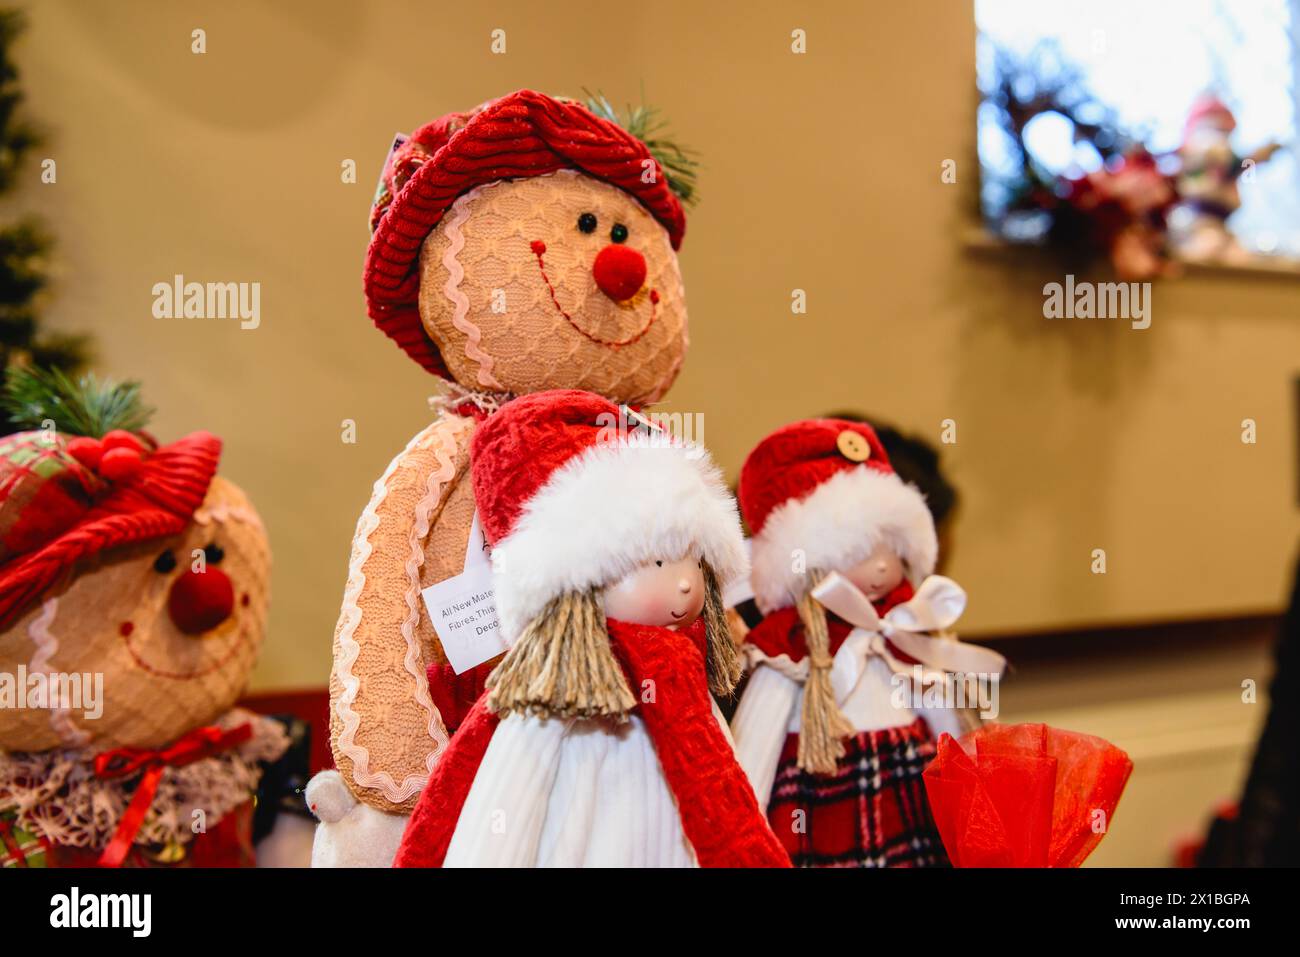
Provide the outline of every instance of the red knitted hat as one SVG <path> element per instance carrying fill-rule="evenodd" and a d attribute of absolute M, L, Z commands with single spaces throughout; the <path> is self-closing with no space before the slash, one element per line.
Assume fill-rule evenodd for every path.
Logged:
<path fill-rule="evenodd" d="M 453 202 L 472 188 L 501 180 L 537 176 L 572 168 L 623 189 L 637 199 L 667 229 L 674 250 L 680 246 L 685 229 L 685 214 L 663 171 L 645 144 L 615 123 L 599 117 L 577 102 L 557 99 L 529 90 L 522 90 L 482 105 L 471 112 L 447 114 L 416 131 L 389 159 L 371 215 L 373 233 L 367 254 L 364 279 L 368 311 L 373 323 L 426 369 L 441 378 L 450 375 L 438 350 L 425 331 L 418 311 L 419 257 L 422 244 Z M 651 183 L 645 175 L 650 167 L 656 172 Z"/>
<path fill-rule="evenodd" d="M 218 464 L 222 442 L 210 433 L 200 432 L 158 449 L 146 434 L 116 431 L 101 440 L 40 432 L 22 432 L 0 439 L 0 629 L 5 629 L 79 560 L 116 546 L 167 537 L 182 532 L 204 499 Z"/>
<path fill-rule="evenodd" d="M 887 544 L 907 562 L 909 576 L 915 583 L 933 572 L 938 546 L 933 520 L 920 492 L 897 477 L 874 430 L 866 424 L 833 419 L 819 419 L 792 423 L 764 438 L 745 460 L 739 480 L 738 494 L 741 511 L 753 534 L 751 579 L 759 607 L 766 611 L 792 605 L 808 585 L 803 570 L 840 571 L 866 558 L 880 542 Z M 802 565 L 794 560 L 802 554 Z"/>
<path fill-rule="evenodd" d="M 508 403 L 478 426 L 470 448 L 476 506 L 486 540 L 492 544 L 496 603 L 507 640 L 513 641 L 550 600 L 564 593 L 604 587 L 652 561 L 696 553 L 707 559 L 722 583 L 740 577 L 746 570 L 743 538 L 735 506 L 720 473 L 701 447 L 681 444 L 666 433 L 639 428 L 620 407 L 597 395 L 575 390 L 556 390 L 525 395 Z"/>

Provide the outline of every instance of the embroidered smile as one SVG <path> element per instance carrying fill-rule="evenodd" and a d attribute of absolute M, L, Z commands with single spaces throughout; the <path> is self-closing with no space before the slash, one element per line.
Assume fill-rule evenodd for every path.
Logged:
<path fill-rule="evenodd" d="M 538 239 L 531 243 L 531 249 L 536 257 L 540 274 L 547 287 L 555 308 L 575 330 L 589 340 L 600 345 L 618 348 L 632 345 L 645 336 L 657 318 L 657 307 L 660 298 L 656 289 L 650 289 L 648 296 L 651 306 L 649 316 L 643 326 L 631 337 L 619 340 L 607 339 L 596 335 L 583 328 L 573 318 L 563 307 L 558 300 L 555 289 L 546 272 L 544 257 L 546 250 L 546 244 Z"/>

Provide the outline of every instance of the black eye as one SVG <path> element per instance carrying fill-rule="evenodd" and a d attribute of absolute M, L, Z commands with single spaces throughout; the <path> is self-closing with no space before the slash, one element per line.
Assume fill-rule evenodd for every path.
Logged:
<path fill-rule="evenodd" d="M 580 215 L 577 225 L 582 232 L 589 234 L 594 232 L 597 227 L 597 218 L 593 213 L 585 212 Z"/>
<path fill-rule="evenodd" d="M 175 569 L 177 562 L 175 556 L 171 550 L 165 550 L 156 557 L 153 567 L 156 571 L 163 574 L 169 573 Z"/>
<path fill-rule="evenodd" d="M 655 562 L 656 566 L 660 567 L 664 564 L 662 560 L 658 560 Z"/>
<path fill-rule="evenodd" d="M 208 564 L 217 564 L 221 562 L 224 557 L 224 551 L 217 544 L 213 543 L 206 547 L 204 550 L 205 559 Z"/>
<path fill-rule="evenodd" d="M 628 237 L 628 228 L 623 224 L 617 223 L 611 228 L 610 237 L 613 242 L 617 244 L 624 243 Z"/>

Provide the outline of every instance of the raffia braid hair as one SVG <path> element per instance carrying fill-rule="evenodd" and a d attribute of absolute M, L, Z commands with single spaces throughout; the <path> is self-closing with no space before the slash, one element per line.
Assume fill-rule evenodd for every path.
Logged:
<path fill-rule="evenodd" d="M 830 677 L 833 661 L 829 649 L 829 634 L 825 610 L 811 595 L 812 590 L 824 576 L 821 572 L 809 571 L 809 588 L 799 598 L 797 610 L 804 627 L 810 669 L 804 692 L 797 758 L 799 768 L 814 774 L 832 775 L 837 769 L 837 762 L 846 752 L 843 738 L 853 733 L 853 728 L 837 706 Z"/>
<path fill-rule="evenodd" d="M 731 633 L 722 596 L 721 586 L 714 571 L 705 559 L 701 563 L 705 589 L 704 614 L 707 642 L 707 658 L 706 667 L 710 691 L 721 697 L 728 697 L 732 695 L 742 673 L 742 662 Z"/>
<path fill-rule="evenodd" d="M 545 717 L 613 717 L 623 722 L 636 702 L 610 645 L 602 599 L 596 590 L 567 593 L 553 599 L 529 625 L 486 681 L 489 688 L 488 709 L 497 714 L 515 713 Z"/>

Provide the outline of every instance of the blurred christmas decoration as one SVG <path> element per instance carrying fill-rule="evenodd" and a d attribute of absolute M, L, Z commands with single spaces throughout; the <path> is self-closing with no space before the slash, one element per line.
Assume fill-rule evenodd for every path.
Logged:
<path fill-rule="evenodd" d="M 1243 263 L 1254 258 L 1229 231 L 1225 220 L 1241 205 L 1237 182 L 1253 177 L 1255 166 L 1269 159 L 1280 146 L 1272 142 L 1248 155 L 1237 155 L 1229 142 L 1236 120 L 1218 96 L 1206 92 L 1193 104 L 1179 149 L 1162 153 L 1149 147 L 1145 131 L 1123 128 L 1116 110 L 1090 92 L 1084 70 L 1064 57 L 1057 42 L 1045 39 L 1024 56 L 993 46 L 990 67 L 982 80 L 981 150 L 984 178 L 982 199 L 985 216 L 992 229 L 1005 240 L 1041 244 L 1060 253 L 1071 271 L 1085 270 L 1095 258 L 1105 257 L 1121 280 L 1146 280 L 1176 273 L 1176 261 Z"/>
<path fill-rule="evenodd" d="M 1237 124 L 1233 113 L 1214 93 L 1205 93 L 1193 105 L 1186 122 L 1183 142 L 1178 152 L 1181 165 L 1177 181 L 1180 202 L 1172 218 L 1172 239 L 1180 257 L 1190 261 L 1240 263 L 1251 261 L 1255 256 L 1245 249 L 1227 227 L 1227 218 L 1242 205 L 1237 181 L 1253 177 L 1256 165 L 1268 161 L 1282 146 L 1275 142 L 1268 143 L 1249 154 L 1239 155 L 1230 141 Z"/>
<path fill-rule="evenodd" d="M 983 110 L 991 112 L 1002 137 L 999 147 L 1005 159 L 997 169 L 985 164 L 984 211 L 994 229 L 1007 240 L 1042 243 L 1062 253 L 1071 269 L 1084 269 L 1094 257 L 1106 256 L 1122 279 L 1137 280 L 1166 274 L 1171 270 L 1166 251 L 1166 216 L 1178 197 L 1170 173 L 1146 148 L 1140 136 L 1122 128 L 1114 110 L 1090 93 L 1082 70 L 1068 61 L 1054 42 L 1044 41 L 1023 57 L 1003 49 L 994 48 L 992 78 L 985 84 Z"/>
<path fill-rule="evenodd" d="M 85 337 L 42 331 L 37 314 L 42 295 L 48 284 L 48 262 L 52 241 L 39 219 L 29 215 L 0 225 L 0 353 L 1 371 L 15 364 L 31 364 L 75 373 L 85 366 L 89 344 Z M 10 193 L 18 183 L 19 173 L 32 149 L 41 143 L 41 134 L 22 114 L 23 95 L 13 54 L 14 45 L 27 26 L 23 13 L 13 10 L 0 10 L 0 195 Z M 14 426 L 0 423 L 0 435 L 14 431 Z"/>

